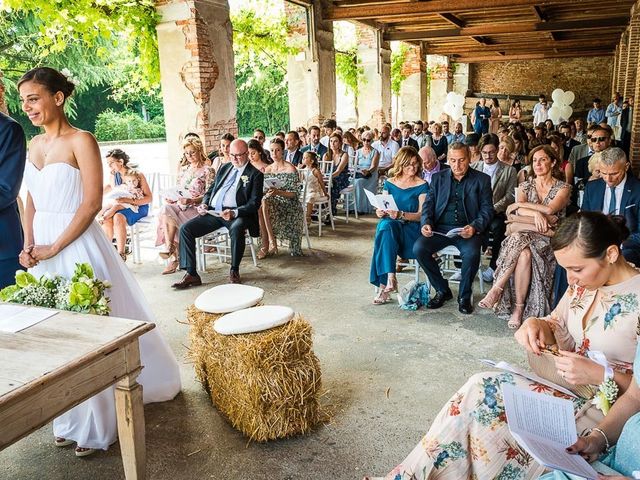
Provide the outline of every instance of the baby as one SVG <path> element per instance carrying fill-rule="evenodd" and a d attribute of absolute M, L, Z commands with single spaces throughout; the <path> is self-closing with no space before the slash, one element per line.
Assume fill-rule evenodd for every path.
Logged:
<path fill-rule="evenodd" d="M 105 204 L 97 217 L 98 222 L 102 224 L 104 220 L 113 217 L 117 212 L 128 208 L 134 212 L 138 213 L 138 206 L 130 203 L 123 202 L 122 199 L 131 199 L 136 200 L 144 197 L 144 193 L 141 187 L 140 174 L 134 170 L 130 170 L 122 176 L 123 183 L 110 190 L 103 198 Z"/>

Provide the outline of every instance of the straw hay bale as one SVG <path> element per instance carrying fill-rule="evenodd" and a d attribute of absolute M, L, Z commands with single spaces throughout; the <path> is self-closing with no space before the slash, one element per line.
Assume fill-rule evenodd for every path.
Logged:
<path fill-rule="evenodd" d="M 232 425 L 253 440 L 260 442 L 307 433 L 323 419 L 318 399 L 321 386 L 320 364 L 312 349 L 312 326 L 297 313 L 289 323 L 261 332 L 239 335 L 220 335 L 212 327 L 213 322 L 223 315 L 205 313 L 192 306 L 188 310 L 191 342 L 190 355 L 193 361 L 196 374 L 211 398 L 214 405 L 227 417 Z"/>

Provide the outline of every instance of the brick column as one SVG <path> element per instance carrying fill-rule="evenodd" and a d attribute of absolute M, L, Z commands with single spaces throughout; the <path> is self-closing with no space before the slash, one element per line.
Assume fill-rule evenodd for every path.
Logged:
<path fill-rule="evenodd" d="M 637 5 L 632 9 L 632 13 L 628 30 L 629 31 L 628 50 L 628 56 L 624 90 L 623 96 L 627 97 L 634 94 L 636 89 L 636 75 L 638 62 L 640 51 L 640 13 L 636 7 Z"/>
<path fill-rule="evenodd" d="M 448 57 L 439 55 L 427 55 L 427 65 L 430 75 L 430 83 L 428 103 L 428 119 L 439 122 L 449 117 L 443 111 L 447 93 L 453 89 L 453 73 L 450 62 Z"/>
<path fill-rule="evenodd" d="M 617 81 L 619 66 L 619 57 L 620 45 L 617 45 L 615 50 L 613 67 L 612 72 L 611 88 L 612 94 L 618 91 L 618 86 Z"/>
<path fill-rule="evenodd" d="M 618 49 L 618 65 L 616 77 L 617 91 L 620 91 L 622 95 L 626 98 L 627 96 L 624 91 L 628 58 L 628 35 L 626 31 L 622 34 Z"/>
<path fill-rule="evenodd" d="M 217 148 L 221 136 L 228 131 L 237 136 L 236 109 L 237 105 L 232 40 L 232 31 L 227 0 L 162 0 L 157 3 L 157 9 L 162 18 L 157 28 L 162 90 L 171 172 L 180 157 L 180 140 L 189 130 L 199 134 L 208 152 Z"/>
<path fill-rule="evenodd" d="M 427 118 L 427 88 L 426 57 L 421 46 L 409 45 L 408 49 L 402 69 L 402 74 L 407 78 L 401 83 L 400 95 L 398 105 L 398 120 L 414 121 L 419 119 L 423 120 Z"/>
<path fill-rule="evenodd" d="M 3 78 L 3 74 L 1 70 L 0 72 L 0 112 L 2 112 L 6 114 L 8 114 L 8 110 L 5 99 L 5 89 L 2 78 Z"/>
<path fill-rule="evenodd" d="M 332 22 L 323 20 L 322 13 L 326 6 L 327 0 L 321 0 L 306 8 L 284 2 L 287 21 L 291 29 L 290 39 L 293 45 L 301 44 L 301 52 L 288 58 L 287 73 L 290 125 L 292 129 L 302 126 L 320 125 L 324 120 L 336 117 L 336 77 L 334 40 Z"/>
<path fill-rule="evenodd" d="M 389 42 L 383 41 L 381 32 L 366 26 L 358 24 L 356 28 L 356 34 L 358 45 L 358 55 L 361 62 L 366 80 L 359 89 L 358 108 L 361 125 L 368 125 L 373 128 L 380 128 L 384 123 L 392 121 L 391 114 L 391 52 Z"/>

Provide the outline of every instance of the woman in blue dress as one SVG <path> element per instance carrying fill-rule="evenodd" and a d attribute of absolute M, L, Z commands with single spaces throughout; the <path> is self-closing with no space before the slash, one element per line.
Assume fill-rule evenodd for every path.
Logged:
<path fill-rule="evenodd" d="M 420 221 L 422 205 L 426 199 L 429 188 L 427 182 L 422 179 L 422 163 L 416 151 L 411 147 L 403 147 L 396 154 L 390 178 L 384 182 L 384 190 L 394 197 L 398 210 L 384 210 L 376 209 L 376 214 L 380 219 L 376 230 L 370 276 L 370 282 L 377 287 L 378 291 L 373 303 L 379 305 L 386 303 L 390 300 L 390 292 L 397 291 L 396 268 L 396 258 L 399 256 L 406 259 L 415 258 L 413 254 L 413 245 L 420 235 Z"/>
<path fill-rule="evenodd" d="M 640 374 L 640 344 L 636 351 L 634 366 L 634 376 L 628 389 L 618 399 L 614 404 L 603 421 L 587 435 L 579 438 L 577 442 L 567 450 L 571 453 L 580 454 L 589 461 L 593 461 L 600 457 L 600 462 L 620 475 L 616 475 L 611 472 L 599 478 L 612 480 L 635 479 L 640 478 Z M 540 477 L 541 480 L 572 480 L 580 478 L 559 471 L 555 471 Z M 594 468 L 598 471 L 603 471 L 595 463 Z M 608 446 L 612 446 L 607 453 Z"/>
<path fill-rule="evenodd" d="M 354 209 L 360 214 L 365 214 L 372 213 L 373 209 L 368 200 L 364 191 L 365 189 L 376 194 L 378 183 L 378 170 L 379 154 L 377 150 L 372 147 L 373 137 L 373 132 L 369 131 L 365 131 L 362 136 L 363 147 L 356 151 L 355 168 L 357 168 L 354 183 Z"/>

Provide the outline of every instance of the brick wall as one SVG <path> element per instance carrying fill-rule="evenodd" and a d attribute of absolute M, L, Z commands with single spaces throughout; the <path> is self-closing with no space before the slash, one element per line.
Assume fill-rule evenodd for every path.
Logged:
<path fill-rule="evenodd" d="M 545 93 L 549 97 L 554 88 L 560 88 L 566 91 L 570 90 L 575 93 L 576 99 L 572 105 L 575 110 L 583 110 L 590 107 L 592 100 L 595 96 L 601 97 L 606 105 L 610 101 L 613 65 L 614 61 L 613 57 L 586 57 L 571 59 L 553 59 L 522 61 L 499 62 L 470 65 L 470 87 L 473 92 L 507 94 L 512 96 L 525 95 L 532 95 L 536 96 L 540 93 Z"/>
<path fill-rule="evenodd" d="M 402 66 L 402 75 L 408 76 L 413 74 L 422 72 L 426 72 L 426 58 L 421 47 L 414 45 L 407 45 L 408 48 L 405 60 Z"/>
<path fill-rule="evenodd" d="M 356 34 L 357 40 L 359 45 L 364 46 L 371 48 L 377 48 L 376 32 L 373 28 L 359 24 L 356 24 Z"/>

